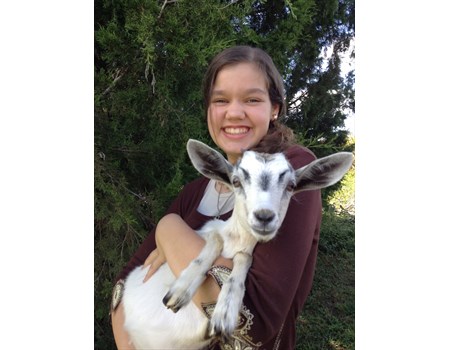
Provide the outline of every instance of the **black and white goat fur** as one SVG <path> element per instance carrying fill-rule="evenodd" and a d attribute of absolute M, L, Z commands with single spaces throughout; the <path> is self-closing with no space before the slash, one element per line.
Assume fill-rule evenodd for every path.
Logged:
<path fill-rule="evenodd" d="M 238 317 L 245 291 L 245 282 L 247 273 L 252 263 L 252 252 L 257 242 L 266 242 L 274 238 L 283 221 L 292 195 L 300 191 L 324 188 L 338 182 L 349 169 L 353 161 L 353 154 L 344 152 L 316 160 L 295 171 L 282 153 L 269 154 L 246 151 L 238 162 L 233 166 L 218 152 L 198 141 L 189 140 L 187 146 L 188 153 L 195 168 L 206 177 L 226 184 L 235 192 L 235 206 L 231 217 L 226 221 L 215 219 L 208 222 L 197 232 L 207 243 L 197 258 L 190 263 L 176 280 L 167 264 L 163 264 L 159 269 L 146 283 L 142 282 L 147 270 L 138 267 L 131 272 L 125 283 L 123 301 L 125 316 L 125 327 L 136 349 L 202 349 L 216 336 L 229 337 L 237 327 Z M 224 283 L 219 296 L 210 321 L 205 315 L 191 300 L 197 289 L 203 282 L 212 264 L 220 255 L 233 260 L 233 268 L 228 280 Z"/>

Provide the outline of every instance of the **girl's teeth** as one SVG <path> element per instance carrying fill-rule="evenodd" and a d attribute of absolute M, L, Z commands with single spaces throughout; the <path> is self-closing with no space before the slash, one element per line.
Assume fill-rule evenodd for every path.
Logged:
<path fill-rule="evenodd" d="M 247 128 L 225 128 L 225 132 L 229 133 L 230 134 L 242 134 L 247 132 Z"/>

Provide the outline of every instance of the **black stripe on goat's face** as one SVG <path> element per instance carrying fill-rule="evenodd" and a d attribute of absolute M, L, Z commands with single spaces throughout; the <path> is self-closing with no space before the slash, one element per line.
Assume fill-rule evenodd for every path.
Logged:
<path fill-rule="evenodd" d="M 284 218 L 292 194 L 292 190 L 290 184 L 294 183 L 295 179 L 294 171 L 289 163 L 281 153 L 277 154 L 264 154 L 247 151 L 235 166 L 232 177 L 236 196 L 236 200 L 239 200 L 247 217 L 247 222 L 254 236 L 260 241 L 267 241 L 273 238 L 276 234 Z"/>
<path fill-rule="evenodd" d="M 258 179 L 259 181 L 259 186 L 262 191 L 268 191 L 270 185 L 271 177 L 269 173 L 265 171 L 261 173 Z"/>

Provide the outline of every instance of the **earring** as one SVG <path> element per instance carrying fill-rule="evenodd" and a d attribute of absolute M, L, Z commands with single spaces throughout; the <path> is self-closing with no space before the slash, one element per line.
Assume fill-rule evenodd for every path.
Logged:
<path fill-rule="evenodd" d="M 273 120 L 272 118 L 273 121 L 277 120 L 278 116 L 279 115 L 275 114 L 273 116 Z"/>

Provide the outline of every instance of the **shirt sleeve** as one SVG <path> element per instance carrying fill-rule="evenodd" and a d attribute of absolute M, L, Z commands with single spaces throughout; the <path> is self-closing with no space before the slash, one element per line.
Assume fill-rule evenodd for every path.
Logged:
<path fill-rule="evenodd" d="M 155 237 L 156 225 L 149 233 L 146 238 L 141 244 L 135 253 L 124 268 L 116 278 L 116 282 L 120 280 L 125 280 L 129 273 L 137 267 L 143 264 L 150 253 L 156 248 L 156 244 Z M 175 213 L 183 217 L 184 209 L 183 203 L 185 202 L 184 198 L 188 196 L 188 192 L 190 192 L 192 185 L 188 183 L 183 189 L 178 196 L 172 203 L 168 209 L 165 213 L 165 215 L 172 213 Z"/>

